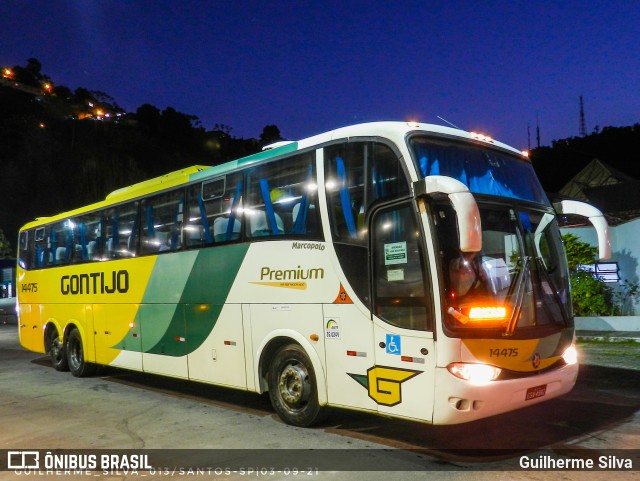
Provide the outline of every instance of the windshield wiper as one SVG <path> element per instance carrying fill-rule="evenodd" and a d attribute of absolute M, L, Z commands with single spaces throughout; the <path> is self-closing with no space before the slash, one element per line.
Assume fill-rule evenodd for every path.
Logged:
<path fill-rule="evenodd" d="M 522 268 L 514 282 L 511 285 L 507 295 L 507 299 L 516 298 L 511 303 L 513 307 L 512 315 L 508 325 L 502 335 L 506 337 L 513 335 L 516 325 L 521 313 L 523 301 L 525 294 L 525 290 L 531 274 L 529 266 L 530 262 L 530 257 L 526 256 L 524 260 Z"/>

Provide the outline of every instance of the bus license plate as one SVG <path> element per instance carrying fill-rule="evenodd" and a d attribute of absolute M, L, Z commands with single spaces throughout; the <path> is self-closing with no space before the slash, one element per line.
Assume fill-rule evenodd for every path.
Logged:
<path fill-rule="evenodd" d="M 546 393 L 547 385 L 545 384 L 546 385 L 537 386 L 527 389 L 525 397 L 525 401 L 531 400 L 537 398 L 544 396 Z"/>

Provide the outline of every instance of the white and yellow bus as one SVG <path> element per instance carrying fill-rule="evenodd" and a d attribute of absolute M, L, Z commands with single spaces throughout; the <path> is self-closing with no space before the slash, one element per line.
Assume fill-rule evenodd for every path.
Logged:
<path fill-rule="evenodd" d="M 549 202 L 525 154 L 487 137 L 442 126 L 399 122 L 380 122 L 347 127 L 295 142 L 283 143 L 261 153 L 214 167 L 195 166 L 112 192 L 104 201 L 27 224 L 20 230 L 18 251 L 19 329 L 22 347 L 50 355 L 54 367 L 79 377 L 91 374 L 101 364 L 262 393 L 268 391 L 275 410 L 286 423 L 306 427 L 318 421 L 328 405 L 437 424 L 461 423 L 509 411 L 562 395 L 573 388 L 578 373 L 567 268 L 554 208 Z M 602 241 L 602 256 L 607 256 L 607 226 L 599 212 L 583 204 L 564 202 L 563 210 L 591 217 Z"/>

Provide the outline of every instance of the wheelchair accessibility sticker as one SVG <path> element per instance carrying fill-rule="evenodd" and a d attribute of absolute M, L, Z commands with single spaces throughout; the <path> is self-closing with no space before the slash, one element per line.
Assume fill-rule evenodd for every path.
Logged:
<path fill-rule="evenodd" d="M 381 366 L 373 366 L 367 370 L 367 375 L 351 374 L 347 374 L 368 390 L 369 397 L 374 400 L 377 404 L 387 406 L 394 406 L 402 402 L 402 395 L 401 384 L 410 379 L 422 373 L 422 371 L 403 369 Z"/>
<path fill-rule="evenodd" d="M 401 355 L 401 340 L 400 335 L 386 334 L 386 353 L 388 354 Z"/>

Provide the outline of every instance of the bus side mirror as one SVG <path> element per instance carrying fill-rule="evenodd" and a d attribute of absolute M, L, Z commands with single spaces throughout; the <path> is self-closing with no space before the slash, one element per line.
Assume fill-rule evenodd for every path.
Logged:
<path fill-rule="evenodd" d="M 422 180 L 413 183 L 416 198 L 438 194 L 443 194 L 447 195 L 456 213 L 457 219 L 460 250 L 463 252 L 479 252 L 482 248 L 482 232 L 480 215 L 478 207 L 473 196 L 465 184 L 451 177 L 434 175 L 426 177 Z"/>
<path fill-rule="evenodd" d="M 599 247 L 599 259 L 607 259 L 611 257 L 611 248 L 608 224 L 602 212 L 593 206 L 584 202 L 569 200 L 564 200 L 559 203 L 555 204 L 556 210 L 559 214 L 573 214 L 588 218 L 588 219 L 595 229 L 597 234 Z"/>

